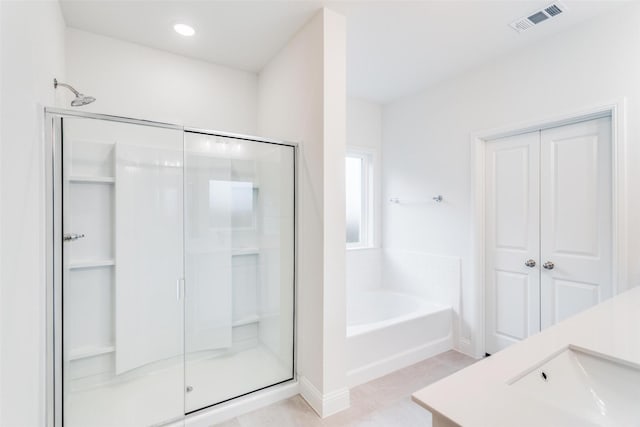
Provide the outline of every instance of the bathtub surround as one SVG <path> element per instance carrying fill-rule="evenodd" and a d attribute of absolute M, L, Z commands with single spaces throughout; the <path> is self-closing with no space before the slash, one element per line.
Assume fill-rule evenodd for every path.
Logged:
<path fill-rule="evenodd" d="M 354 292 L 380 289 L 382 285 L 382 257 L 383 251 L 379 248 L 346 250 L 346 273 L 347 295 Z"/>
<path fill-rule="evenodd" d="M 458 300 L 460 281 L 460 259 L 412 251 L 381 249 L 347 251 L 348 266 L 347 285 L 348 293 L 347 318 L 348 381 L 351 387 L 366 382 L 453 348 L 454 344 L 454 318 L 459 311 Z"/>
<path fill-rule="evenodd" d="M 377 155 L 374 170 L 374 200 L 372 204 L 374 216 L 374 243 L 371 248 L 346 250 L 347 270 L 347 357 L 348 383 L 352 387 L 382 376 L 452 348 L 454 344 L 454 322 L 459 314 L 460 259 L 456 257 L 440 256 L 416 251 L 386 249 L 382 238 L 382 206 L 388 204 L 388 196 L 382 197 L 381 185 L 387 178 L 382 166 L 382 107 L 377 104 L 359 99 L 349 98 L 347 104 L 347 142 L 349 148 L 372 150 Z M 394 205 L 396 209 L 415 210 L 416 204 Z"/>
<path fill-rule="evenodd" d="M 428 301 L 443 305 L 451 306 L 455 312 L 459 312 L 460 264 L 460 258 L 455 256 L 446 256 L 408 250 L 385 249 L 383 253 L 382 276 L 384 284 L 389 284 L 389 288 L 399 292 L 418 296 Z"/>
<path fill-rule="evenodd" d="M 455 345 L 466 353 L 481 356 L 480 344 L 484 338 L 476 333 L 483 316 L 475 308 L 480 297 L 472 275 L 471 198 L 470 136 L 473 132 L 577 112 L 626 97 L 627 117 L 636 117 L 640 109 L 640 59 L 634 54 L 640 41 L 640 6 L 631 4 L 619 11 L 591 20 L 521 51 L 486 64 L 434 86 L 420 93 L 400 99 L 385 106 L 383 112 L 383 144 L 384 194 L 417 197 L 437 192 L 445 194 L 445 202 L 435 208 L 427 205 L 410 209 L 397 209 L 395 205 L 383 204 L 383 239 L 385 247 L 407 249 L 445 255 L 461 256 L 462 279 L 460 339 Z M 628 181 L 636 182 L 640 173 L 640 146 L 631 142 L 640 139 L 640 125 L 630 120 L 627 128 L 628 152 Z M 629 187 L 628 192 L 627 218 L 639 217 L 640 205 L 637 187 Z M 630 261 L 627 270 L 620 275 L 627 278 L 627 286 L 640 282 L 640 266 Z M 629 261 L 640 257 L 640 240 L 630 238 L 628 245 Z M 629 236 L 636 236 L 640 231 L 638 222 L 629 221 Z M 545 82 L 543 91 L 537 82 Z"/>
<path fill-rule="evenodd" d="M 453 256 L 445 256 L 417 251 L 384 248 L 379 249 L 347 251 L 348 266 L 347 271 L 347 294 L 371 291 L 386 291 L 412 295 L 433 303 L 451 307 L 455 313 L 459 313 L 459 294 L 461 278 L 460 258 Z"/>

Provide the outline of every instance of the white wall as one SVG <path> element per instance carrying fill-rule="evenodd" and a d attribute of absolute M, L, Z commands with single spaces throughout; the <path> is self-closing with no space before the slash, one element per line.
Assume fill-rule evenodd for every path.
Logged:
<path fill-rule="evenodd" d="M 383 114 L 383 161 L 385 173 L 383 187 L 384 199 L 394 196 L 416 200 L 415 204 L 403 206 L 385 204 L 383 210 L 383 238 L 386 247 L 423 251 L 436 254 L 461 256 L 463 283 L 462 298 L 463 314 L 462 337 L 471 340 L 479 319 L 474 307 L 471 267 L 471 220 L 470 134 L 476 131 L 578 111 L 588 107 L 606 104 L 621 97 L 627 97 L 629 183 L 637 182 L 640 177 L 640 123 L 634 119 L 640 115 L 640 9 L 633 4 L 613 15 L 601 17 L 497 61 L 492 62 L 417 94 L 385 106 Z M 634 261 L 640 258 L 640 187 L 629 185 L 629 282 L 633 285 L 640 283 L 640 264 Z M 443 204 L 429 203 L 429 199 L 438 192 L 444 196 Z M 469 351 L 474 343 L 467 343 L 465 350 Z"/>
<path fill-rule="evenodd" d="M 344 251 L 346 222 L 345 213 L 345 175 L 344 171 L 346 148 L 346 60 L 346 20 L 343 16 L 324 8 L 323 12 L 324 36 L 323 56 L 324 88 L 323 92 L 324 142 L 324 210 L 323 214 L 324 224 L 324 281 L 323 310 L 324 324 L 323 331 L 324 347 L 323 352 L 324 378 L 322 390 L 325 396 L 325 400 L 336 400 L 333 402 L 325 402 L 322 415 L 325 416 L 349 407 L 349 393 L 346 383 L 346 280 L 346 271 Z"/>
<path fill-rule="evenodd" d="M 96 97 L 98 101 L 83 108 L 83 112 L 88 111 L 181 124 L 198 127 L 238 133 L 255 134 L 257 121 L 257 74 L 234 69 L 177 55 L 131 43 L 74 29 L 68 29 L 66 37 L 67 49 L 66 62 L 68 82 L 81 92 Z"/>
<path fill-rule="evenodd" d="M 358 98 L 349 97 L 347 100 L 347 146 L 364 147 L 379 150 L 382 148 L 382 105 Z"/>
<path fill-rule="evenodd" d="M 347 101 L 347 148 L 363 148 L 374 152 L 374 199 L 373 203 L 374 209 L 374 236 L 373 248 L 369 249 L 346 250 L 346 266 L 347 288 L 349 292 L 375 289 L 381 287 L 381 253 L 380 249 L 382 232 L 381 227 L 381 209 L 382 205 L 381 194 L 381 178 L 382 174 L 381 165 L 382 137 L 382 106 L 376 103 L 356 98 L 349 97 Z"/>
<path fill-rule="evenodd" d="M 0 333 L 0 425 L 8 427 L 35 427 L 44 425 L 45 407 L 45 247 L 44 146 L 41 138 L 42 124 L 42 109 L 37 105 L 56 105 L 56 96 L 52 82 L 54 77 L 64 78 L 64 23 L 57 1 L 35 2 L 19 2 L 1 1 L 0 6 L 0 61 L 2 70 L 0 86 L 0 206 L 4 208 L 0 212 Z"/>
<path fill-rule="evenodd" d="M 302 393 L 318 413 L 324 416 L 348 406 L 348 390 L 346 386 L 345 331 L 344 202 L 344 179 L 346 79 L 346 31 L 344 18 L 325 9 L 314 16 L 265 67 L 259 77 L 259 134 L 300 143 L 298 205 L 299 232 L 298 265 L 298 369 L 302 386 Z"/>

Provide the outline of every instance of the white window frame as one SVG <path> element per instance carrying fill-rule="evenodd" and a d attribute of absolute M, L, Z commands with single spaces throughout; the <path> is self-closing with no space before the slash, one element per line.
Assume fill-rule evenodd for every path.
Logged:
<path fill-rule="evenodd" d="M 376 190 L 376 182 L 375 178 L 377 157 L 377 150 L 370 148 L 351 146 L 346 149 L 346 157 L 356 157 L 362 159 L 362 173 L 361 182 L 363 183 L 362 194 L 362 218 L 360 238 L 359 242 L 346 243 L 347 250 L 375 248 L 375 237 L 376 212 L 375 208 Z"/>

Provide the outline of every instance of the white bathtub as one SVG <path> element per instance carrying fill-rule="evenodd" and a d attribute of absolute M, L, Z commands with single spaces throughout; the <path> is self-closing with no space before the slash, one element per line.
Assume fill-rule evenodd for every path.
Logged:
<path fill-rule="evenodd" d="M 433 303 L 412 295 L 379 290 L 377 291 L 363 291 L 349 294 L 347 301 L 347 332 L 348 378 L 349 385 L 353 386 L 366 382 L 415 363 L 452 348 L 452 307 Z"/>

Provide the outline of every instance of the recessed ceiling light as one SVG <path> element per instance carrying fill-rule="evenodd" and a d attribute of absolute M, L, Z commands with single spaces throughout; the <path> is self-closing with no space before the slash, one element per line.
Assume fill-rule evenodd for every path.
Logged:
<path fill-rule="evenodd" d="M 190 36 L 194 36 L 195 32 L 194 28 L 188 25 L 179 23 L 174 25 L 174 29 L 178 34 L 189 37 Z"/>

